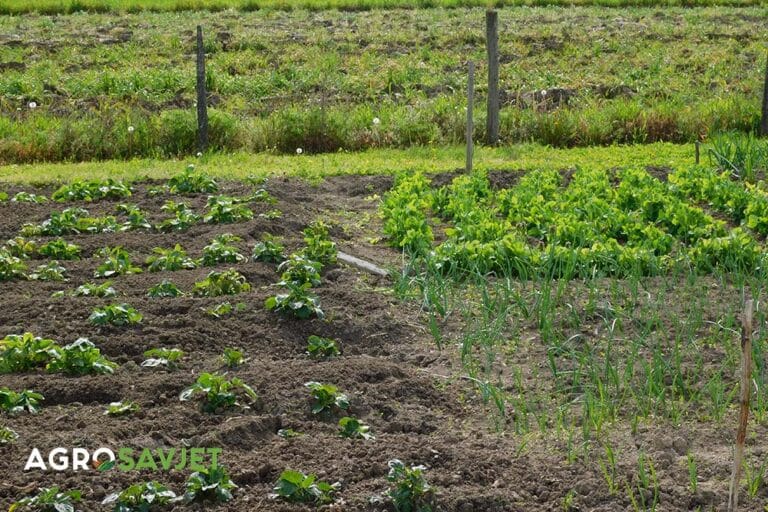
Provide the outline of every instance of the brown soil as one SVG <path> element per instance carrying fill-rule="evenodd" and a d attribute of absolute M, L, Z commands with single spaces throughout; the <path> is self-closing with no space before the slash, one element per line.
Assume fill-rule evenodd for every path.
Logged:
<path fill-rule="evenodd" d="M 394 458 L 427 466 L 426 476 L 436 490 L 438 511 L 563 511 L 563 500 L 572 491 L 575 510 L 623 511 L 631 506 L 625 494 L 609 495 L 597 463 L 565 462 L 565 441 L 557 436 L 497 434 L 487 410 L 463 375 L 451 345 L 439 352 L 431 338 L 417 304 L 400 302 L 390 293 L 391 282 L 343 266 L 327 269 L 318 292 L 327 319 L 298 321 L 266 310 L 263 305 L 278 277 L 272 265 L 250 262 L 236 265 L 254 287 L 251 292 L 236 297 L 148 299 L 146 289 L 167 277 L 186 291 L 211 268 L 118 277 L 113 284 L 121 295 L 116 299 L 51 299 L 51 292 L 89 282 L 100 259 L 93 255 L 99 247 L 121 245 L 129 249 L 135 262 L 143 262 L 153 247 L 181 243 L 194 258 L 216 234 L 230 232 L 244 237 L 240 247 L 247 253 L 263 232 L 284 235 L 289 251 L 301 247 L 301 229 L 317 217 L 329 218 L 335 225 L 332 233 L 340 249 L 386 267 L 400 263 L 398 252 L 366 241 L 381 234 L 373 194 L 382 194 L 391 184 L 391 177 L 346 177 L 329 179 L 316 186 L 295 180 L 276 179 L 265 186 L 279 200 L 276 205 L 255 204 L 256 214 L 278 207 L 284 214 L 280 220 L 255 219 L 246 223 L 220 226 L 199 225 L 182 234 L 132 233 L 72 236 L 66 239 L 83 246 L 85 260 L 65 263 L 70 275 L 69 283 L 4 282 L 0 302 L 0 336 L 27 331 L 65 343 L 87 336 L 121 367 L 113 375 L 72 378 L 42 373 L 0 376 L 0 386 L 35 389 L 45 395 L 44 407 L 38 415 L 0 416 L 0 422 L 21 434 L 17 443 L 0 447 L 0 506 L 4 507 L 44 485 L 83 490 L 85 498 L 80 510 L 107 510 L 99 504 L 106 495 L 138 482 L 157 479 L 181 494 L 188 472 L 21 472 L 32 446 L 46 453 L 52 447 L 145 447 L 214 446 L 223 448 L 222 461 L 239 487 L 234 500 L 216 510 L 310 510 L 267 498 L 281 471 L 287 468 L 316 473 L 321 480 L 342 483 L 339 510 L 374 510 L 368 499 L 386 488 L 387 461 Z M 642 424 L 634 435 L 624 428 L 611 435 L 622 450 L 621 474 L 631 475 L 636 467 L 631 457 L 644 447 L 656 459 L 662 488 L 660 510 L 683 510 L 722 504 L 730 430 L 719 426 L 700 433 L 708 444 L 694 449 L 715 459 L 701 466 L 708 471 L 698 495 L 688 493 L 684 454 L 695 445 L 693 428 Z M 223 371 L 218 358 L 225 347 L 241 347 L 249 359 L 241 368 L 227 372 L 254 386 L 260 396 L 259 407 L 217 415 L 202 413 L 194 403 L 180 402 L 177 395 L 203 371 Z M 370 425 L 376 441 L 349 440 L 337 436 L 336 417 L 321 418 L 311 414 L 305 382 L 312 380 L 335 384 L 351 398 L 351 414 Z M 130 303 L 146 316 L 140 328 L 98 329 L 86 321 L 93 307 L 116 301 Z M 0 204 L 0 240 L 13 237 L 24 222 L 42 222 L 57 205 Z M 187 355 L 176 372 L 140 368 L 144 350 L 159 346 L 182 348 Z M 344 355 L 331 361 L 313 361 L 304 355 L 307 338 L 311 333 L 340 340 Z M 131 200 L 150 212 L 153 222 L 164 216 L 159 208 L 168 197 L 149 197 L 142 183 Z M 120 400 L 137 400 L 142 410 L 133 416 L 115 418 L 102 415 L 107 403 Z M 247 310 L 218 320 L 200 310 L 225 301 L 246 303 Z M 544 346 L 532 347 L 533 359 L 521 352 L 517 361 L 526 375 L 546 357 Z M 83 205 L 94 214 L 113 214 L 116 202 Z M 226 184 L 224 192 L 243 196 L 249 191 L 242 184 Z M 284 440 L 276 431 L 288 427 L 306 435 Z M 205 195 L 187 198 L 198 211 L 205 205 Z M 180 504 L 173 510 L 204 510 Z"/>

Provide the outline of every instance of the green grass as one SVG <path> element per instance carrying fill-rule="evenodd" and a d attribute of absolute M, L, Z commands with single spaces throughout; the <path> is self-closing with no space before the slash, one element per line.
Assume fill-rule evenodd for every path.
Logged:
<path fill-rule="evenodd" d="M 195 154 L 194 27 L 201 22 L 205 28 L 211 111 L 211 140 L 213 150 L 292 153 L 300 146 L 306 153 L 456 144 L 463 141 L 467 58 L 478 63 L 476 116 L 478 141 L 484 137 L 485 53 L 483 8 L 374 10 L 369 12 L 260 10 L 252 12 L 146 12 L 130 14 L 95 13 L 64 16 L 0 16 L 0 31 L 10 38 L 0 49 L 0 162 L 77 161 L 139 157 L 165 158 Z M 563 147 L 662 141 L 690 142 L 715 130 L 753 131 L 758 124 L 765 42 L 768 38 L 764 7 L 628 8 L 620 12 L 592 7 L 526 7 L 500 9 L 501 88 L 502 92 L 501 137 L 504 144 L 533 141 Z"/>
<path fill-rule="evenodd" d="M 67 14 L 77 12 L 133 12 L 142 11 L 175 12 L 191 10 L 210 10 L 217 11 L 231 8 L 246 11 L 265 9 L 290 10 L 298 9 L 321 10 L 335 9 L 354 11 L 362 11 L 376 9 L 445 7 L 443 8 L 520 6 L 541 5 L 595 5 L 611 7 L 634 6 L 695 6 L 728 5 L 743 6 L 764 4 L 759 0 L 33 0 L 22 2 L 15 0 L 0 0 L 0 14 L 42 13 L 47 14 Z"/>
<path fill-rule="evenodd" d="M 430 173 L 456 170 L 464 166 L 464 147 L 422 148 L 418 147 L 400 150 L 390 149 L 371 150 L 357 153 L 338 153 L 314 155 L 280 155 L 261 153 L 209 154 L 199 159 L 173 160 L 139 159 L 119 161 L 11 165 L 0 167 L 0 181 L 14 183 L 44 183 L 68 181 L 79 179 L 117 179 L 134 180 L 143 178 L 164 179 L 177 174 L 189 163 L 195 163 L 198 168 L 213 176 L 230 179 L 243 179 L 249 176 L 295 176 L 315 180 L 330 176 L 350 174 L 393 174 L 406 170 L 416 170 Z M 694 153 L 693 145 L 678 145 L 667 143 L 645 145 L 560 149 L 533 144 L 518 145 L 499 148 L 476 147 L 474 168 L 493 170 L 563 169 L 579 166 L 604 168 L 649 165 L 662 165 L 672 167 L 693 163 Z"/>

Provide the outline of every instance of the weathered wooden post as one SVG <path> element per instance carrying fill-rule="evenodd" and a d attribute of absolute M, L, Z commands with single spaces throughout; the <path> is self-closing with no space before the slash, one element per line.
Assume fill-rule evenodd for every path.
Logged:
<path fill-rule="evenodd" d="M 204 49 L 202 28 L 199 24 L 197 27 L 197 110 L 198 132 L 198 151 L 205 152 L 208 145 L 208 125 L 207 102 L 205 63 L 205 53 Z"/>
<path fill-rule="evenodd" d="M 760 129 L 760 136 L 768 136 L 768 53 L 766 59 L 764 86 L 762 102 L 762 115 Z"/>
<path fill-rule="evenodd" d="M 474 62 L 470 61 L 468 65 L 468 76 L 467 99 L 467 112 L 466 135 L 466 172 L 471 174 L 473 166 L 473 115 L 474 93 L 474 75 L 475 67 Z"/>
<path fill-rule="evenodd" d="M 740 411 L 734 455 L 728 505 L 728 512 L 735 512 L 738 508 L 738 498 L 744 451 L 744 447 L 748 424 L 750 393 L 751 389 L 752 346 L 753 312 L 754 307 L 752 298 L 745 301 L 742 317 L 741 347 L 742 351 L 742 365 L 740 399 Z"/>
<path fill-rule="evenodd" d="M 498 35 L 498 15 L 497 11 L 491 10 L 486 11 L 486 37 L 488 60 L 488 86 L 486 140 L 487 144 L 492 145 L 498 143 L 500 123 L 499 68 Z"/>

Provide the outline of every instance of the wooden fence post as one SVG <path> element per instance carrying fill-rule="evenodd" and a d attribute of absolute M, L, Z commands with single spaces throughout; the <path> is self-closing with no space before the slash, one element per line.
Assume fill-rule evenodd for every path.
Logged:
<path fill-rule="evenodd" d="M 768 136 L 768 54 L 766 54 L 766 62 L 765 71 L 764 86 L 762 102 L 762 115 L 760 129 L 760 136 Z"/>
<path fill-rule="evenodd" d="M 474 75 L 475 67 L 474 62 L 470 61 L 468 65 L 468 77 L 467 100 L 467 113 L 466 136 L 466 172 L 471 174 L 473 166 L 473 116 L 474 94 Z"/>
<path fill-rule="evenodd" d="M 500 116 L 499 75 L 498 29 L 498 15 L 497 11 L 491 10 L 486 11 L 486 37 L 488 60 L 488 86 L 486 140 L 487 144 L 492 145 L 497 144 L 499 139 Z"/>
<path fill-rule="evenodd" d="M 747 432 L 751 386 L 752 347 L 753 311 L 754 307 L 752 298 L 745 301 L 742 317 L 741 347 L 742 351 L 742 362 L 739 422 L 737 432 L 728 504 L 728 512 L 736 512 L 738 508 L 738 500 L 740 480 L 744 453 L 744 446 Z"/>
<path fill-rule="evenodd" d="M 202 28 L 199 24 L 197 27 L 197 110 L 198 132 L 198 151 L 205 152 L 208 145 L 208 125 L 207 102 L 205 63 L 205 53 L 204 49 Z"/>

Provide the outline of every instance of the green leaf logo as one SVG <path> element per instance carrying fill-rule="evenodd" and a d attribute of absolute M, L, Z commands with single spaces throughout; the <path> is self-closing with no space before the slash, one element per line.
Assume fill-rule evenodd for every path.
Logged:
<path fill-rule="evenodd" d="M 109 470 L 115 467 L 116 465 L 116 460 L 106 460 L 108 461 L 101 462 L 97 462 L 98 465 L 96 467 L 99 472 L 104 472 Z"/>

